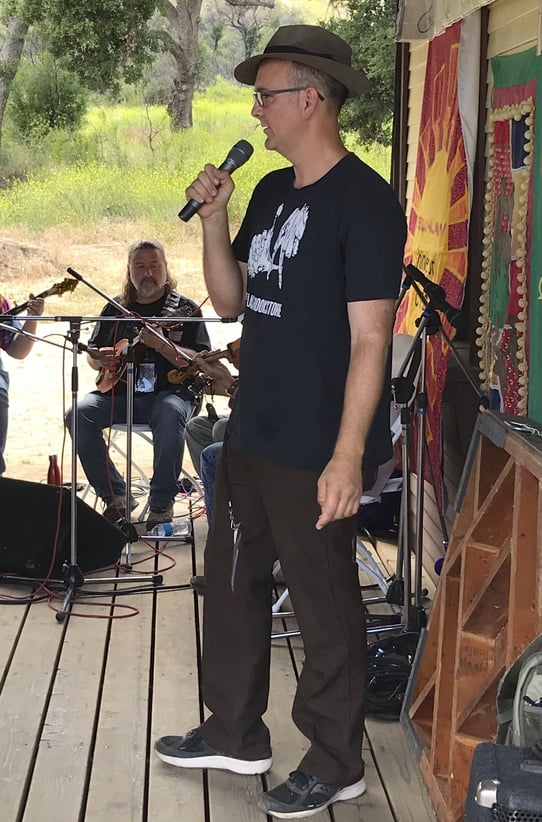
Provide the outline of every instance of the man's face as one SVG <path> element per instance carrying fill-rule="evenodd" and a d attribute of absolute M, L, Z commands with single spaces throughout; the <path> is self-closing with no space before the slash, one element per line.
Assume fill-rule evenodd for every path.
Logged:
<path fill-rule="evenodd" d="M 162 254 L 158 249 L 148 248 L 143 248 L 134 253 L 129 265 L 130 279 L 137 293 L 138 302 L 149 303 L 159 298 L 163 294 L 167 278 L 167 269 L 166 262 Z"/>
<path fill-rule="evenodd" d="M 255 101 L 252 110 L 252 116 L 258 119 L 266 136 L 265 145 L 267 149 L 277 151 L 287 158 L 291 148 L 296 148 L 300 127 L 303 122 L 300 114 L 301 98 L 302 92 L 295 91 L 266 97 L 264 93 L 265 106 L 261 106 Z M 255 90 L 262 92 L 290 88 L 296 84 L 292 79 L 291 63 L 283 61 L 269 59 L 262 62 L 258 70 L 255 83 Z"/>

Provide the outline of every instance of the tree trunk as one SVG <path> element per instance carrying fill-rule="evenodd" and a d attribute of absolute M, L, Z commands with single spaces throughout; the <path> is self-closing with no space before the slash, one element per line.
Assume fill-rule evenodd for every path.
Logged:
<path fill-rule="evenodd" d="M 178 72 L 168 99 L 167 109 L 171 122 L 171 127 L 174 131 L 191 128 L 193 124 L 192 110 L 192 106 L 195 88 L 195 71 L 192 77 L 182 69 L 184 68 L 177 63 Z"/>
<path fill-rule="evenodd" d="M 200 15 L 202 0 L 177 0 L 175 4 L 168 0 L 160 0 L 160 10 L 169 23 L 168 30 L 152 30 L 152 34 L 164 41 L 176 64 L 176 75 L 167 106 L 167 110 L 171 120 L 171 126 L 174 131 L 192 127 L 192 104 L 194 95 L 199 55 L 198 50 L 198 42 Z"/>
<path fill-rule="evenodd" d="M 17 72 L 23 49 L 26 36 L 30 25 L 17 17 L 12 17 L 7 21 L 5 36 L 0 54 L 0 143 L 2 134 L 4 116 L 12 82 Z"/>

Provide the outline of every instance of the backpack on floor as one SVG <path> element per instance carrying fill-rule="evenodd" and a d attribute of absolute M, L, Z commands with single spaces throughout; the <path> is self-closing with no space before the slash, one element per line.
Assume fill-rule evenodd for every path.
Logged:
<path fill-rule="evenodd" d="M 497 743 L 527 747 L 536 745 L 542 741 L 542 634 L 528 646 L 502 678 L 499 684 L 497 695 L 497 720 L 498 724 Z"/>

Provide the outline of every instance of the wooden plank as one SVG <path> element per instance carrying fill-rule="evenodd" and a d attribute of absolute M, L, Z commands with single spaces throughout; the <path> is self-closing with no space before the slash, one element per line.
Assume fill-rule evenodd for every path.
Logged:
<path fill-rule="evenodd" d="M 0 699 L 0 738 L 3 742 L 0 763 L 0 794 L 2 798 L 2 817 L 7 820 L 15 820 L 25 787 L 25 781 L 33 762 L 34 750 L 52 679 L 56 670 L 56 660 L 63 638 L 64 628 L 58 625 L 50 608 L 44 603 L 37 603 L 31 606 L 22 635 L 18 643 Z M 11 610 L 11 606 L 1 606 L 6 608 Z"/>
<path fill-rule="evenodd" d="M 388 797 L 396 819 L 402 822 L 434 822 L 435 815 L 429 795 L 426 790 L 402 729 L 399 723 L 380 722 L 368 719 L 366 723 L 367 737 L 388 791 Z"/>
<path fill-rule="evenodd" d="M 6 675 L 6 668 L 13 653 L 19 632 L 24 622 L 29 606 L 23 605 L 4 605 L 0 604 L 0 684 Z M 2 584 L 0 587 L 0 599 L 15 597 L 20 598 L 23 594 L 23 589 L 12 585 Z"/>
<path fill-rule="evenodd" d="M 531 0 L 496 0 L 490 7 L 490 12 L 488 22 L 488 32 L 492 32 L 500 28 L 504 28 L 514 24 L 516 20 L 537 10 L 536 3 Z"/>
<path fill-rule="evenodd" d="M 150 758 L 148 816 L 149 822 L 203 822 L 205 816 L 203 788 L 205 777 L 201 770 L 181 770 L 160 761 L 152 750 L 155 740 L 164 735 L 183 734 L 201 723 L 197 647 L 199 631 L 198 618 L 202 603 L 190 589 L 159 593 L 157 597 L 152 718 L 150 741 L 151 749 Z M 171 550 L 177 563 L 175 568 L 166 573 L 165 585 L 183 585 L 188 583 L 192 572 L 192 556 L 188 544 Z M 201 564 L 207 519 L 201 518 L 194 522 L 195 550 Z"/>
<path fill-rule="evenodd" d="M 415 761 L 401 725 L 397 722 L 385 722 L 367 718 L 365 724 L 367 743 L 378 766 L 378 773 L 382 775 L 387 793 L 387 799 L 394 813 L 393 819 L 399 819 L 403 822 L 434 822 L 435 817 L 429 797 L 425 790 Z M 374 554 L 384 568 L 384 572 L 395 571 L 397 547 L 393 542 L 379 540 Z M 433 593 L 433 587 L 423 572 L 421 584 L 427 583 L 428 590 Z M 384 604 L 374 606 L 372 610 L 384 612 L 389 606 Z M 364 751 L 366 763 L 369 759 Z M 363 805 L 363 797 L 358 802 Z M 377 818 L 368 815 L 367 819 Z"/>
<path fill-rule="evenodd" d="M 208 770 L 209 790 L 210 817 L 213 822 L 220 822 L 224 820 L 233 820 L 241 822 L 262 822 L 263 816 L 257 805 L 258 799 L 262 791 L 261 777 L 238 775 L 216 770 Z"/>
<path fill-rule="evenodd" d="M 366 793 L 355 799 L 344 802 L 338 802 L 332 805 L 334 822 L 394 822 L 395 818 L 391 810 L 384 790 L 379 771 L 374 760 L 373 753 L 369 750 L 364 750 L 365 774 L 367 785 Z M 402 822 L 409 817 L 399 816 Z"/>
<path fill-rule="evenodd" d="M 420 40 L 409 43 L 410 63 L 411 66 L 416 66 L 421 64 L 425 66 L 427 60 L 429 41 L 425 40 Z"/>
<path fill-rule="evenodd" d="M 495 56 L 516 53 L 532 47 L 536 46 L 538 26 L 538 17 L 536 11 L 533 14 L 524 16 L 514 21 L 513 25 L 497 30 L 491 34 L 488 39 L 488 59 Z"/>
<path fill-rule="evenodd" d="M 92 742 L 96 707 L 99 691 L 108 625 L 108 619 L 79 618 L 71 614 L 67 627 L 42 734 L 39 743 L 36 762 L 24 815 L 23 822 L 31 822 L 42 817 L 44 807 L 55 808 L 55 822 L 72 822 L 78 818 L 86 781 L 88 760 Z M 101 607 L 75 603 L 74 607 L 78 612 L 105 615 L 112 597 L 100 597 Z"/>
<path fill-rule="evenodd" d="M 140 819 L 145 785 L 145 766 L 148 730 L 147 723 L 150 676 L 149 672 L 153 631 L 152 615 L 153 607 L 153 594 L 145 593 L 140 595 L 122 596 L 117 599 L 117 605 L 130 604 L 140 611 L 135 617 L 113 620 L 107 652 L 105 674 L 100 696 L 98 727 L 92 761 L 92 768 L 87 801 L 86 817 L 94 822 L 108 822 L 117 814 L 125 821 Z M 148 567 L 136 564 L 140 556 L 150 555 L 149 548 L 140 542 L 131 546 L 135 572 L 152 569 L 154 562 Z"/>

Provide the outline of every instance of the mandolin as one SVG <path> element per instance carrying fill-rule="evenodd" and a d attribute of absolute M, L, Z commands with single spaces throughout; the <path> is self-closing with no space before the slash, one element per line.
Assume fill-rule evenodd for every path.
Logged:
<path fill-rule="evenodd" d="M 53 284 L 53 286 L 37 295 L 35 298 L 45 298 L 56 295 L 60 296 L 66 292 L 72 292 L 78 284 L 78 280 L 66 278 L 63 281 Z M 13 316 L 25 311 L 30 301 L 29 300 L 19 305 L 15 306 L 4 313 L 0 315 L 0 319 L 4 317 Z"/>
<path fill-rule="evenodd" d="M 208 362 L 213 362 L 223 358 L 228 360 L 239 370 L 239 354 L 241 338 L 238 339 L 228 344 L 226 349 L 212 352 L 205 358 Z M 186 378 L 201 373 L 201 370 L 196 362 L 192 362 L 180 369 L 173 369 L 168 372 L 167 377 L 169 382 L 173 384 L 182 384 Z"/>
<path fill-rule="evenodd" d="M 100 368 L 95 382 L 97 389 L 102 393 L 106 393 L 123 378 L 127 369 L 127 363 L 126 356 L 129 343 L 129 339 L 123 338 L 114 345 L 115 357 L 118 358 L 118 363 L 114 371 L 104 368 Z M 79 351 L 86 352 L 92 359 L 99 360 L 99 349 L 95 348 L 91 348 L 81 342 L 78 346 Z M 134 347 L 139 341 L 139 334 L 137 334 L 133 340 Z"/>

